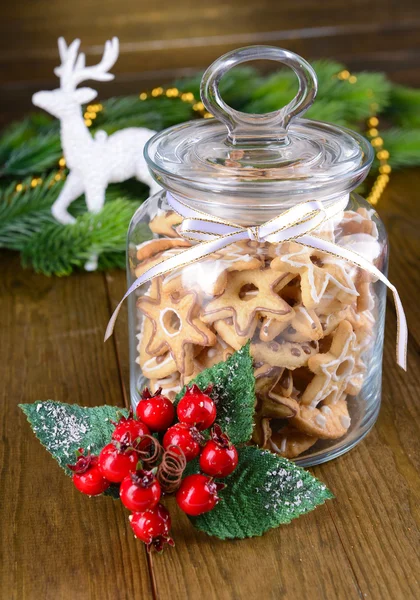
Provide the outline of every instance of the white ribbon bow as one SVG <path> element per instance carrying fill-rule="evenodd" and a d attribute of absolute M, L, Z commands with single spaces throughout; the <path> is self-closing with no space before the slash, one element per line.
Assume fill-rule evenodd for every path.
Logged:
<path fill-rule="evenodd" d="M 198 243 L 155 265 L 139 276 L 127 291 L 115 310 L 108 324 L 105 336 L 105 342 L 112 334 L 116 319 L 123 302 L 130 294 L 146 282 L 197 261 L 233 243 L 248 239 L 259 242 L 279 243 L 292 240 L 300 244 L 341 258 L 360 267 L 381 281 L 392 291 L 397 313 L 397 363 L 406 370 L 407 324 L 402 304 L 396 288 L 371 262 L 356 252 L 310 234 L 313 230 L 345 209 L 348 201 L 347 196 L 335 202 L 329 207 L 324 207 L 320 201 L 310 201 L 301 203 L 284 212 L 277 217 L 261 225 L 247 228 L 221 219 L 194 209 L 177 199 L 168 192 L 167 201 L 173 210 L 183 217 L 183 221 L 178 230 L 183 238 Z"/>

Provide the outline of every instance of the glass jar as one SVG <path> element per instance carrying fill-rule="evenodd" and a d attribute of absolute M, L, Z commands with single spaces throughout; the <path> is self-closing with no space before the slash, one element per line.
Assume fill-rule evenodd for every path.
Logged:
<path fill-rule="evenodd" d="M 142 387 L 160 388 L 171 398 L 202 370 L 224 360 L 250 340 L 256 381 L 255 443 L 308 466 L 324 462 L 354 447 L 372 427 L 379 412 L 386 287 L 374 275 L 336 254 L 304 245 L 294 236 L 276 241 L 256 228 L 302 203 L 314 202 L 329 214 L 309 234 L 324 242 L 357 252 L 384 273 L 387 268 L 387 242 L 384 228 L 374 209 L 360 196 L 353 192 L 369 171 L 373 155 L 371 146 L 363 137 L 347 129 L 298 117 L 313 103 L 317 88 L 316 76 L 309 64 L 290 51 L 257 45 L 232 52 L 219 59 L 204 73 L 201 90 L 203 104 L 217 118 L 180 124 L 158 134 L 148 142 L 145 153 L 151 173 L 164 190 L 148 199 L 133 216 L 128 235 L 128 276 L 130 284 L 146 270 L 200 242 L 180 232 L 182 217 L 172 209 L 173 199 L 195 215 L 205 213 L 204 219 L 234 223 L 249 235 L 157 277 L 142 286 L 129 297 L 131 400 L 135 407 Z M 255 59 L 277 60 L 293 68 L 299 80 L 299 94 L 282 110 L 264 115 L 242 114 L 226 106 L 217 88 L 223 74 L 236 64 Z M 206 234 L 200 234 L 201 243 L 207 239 Z"/>

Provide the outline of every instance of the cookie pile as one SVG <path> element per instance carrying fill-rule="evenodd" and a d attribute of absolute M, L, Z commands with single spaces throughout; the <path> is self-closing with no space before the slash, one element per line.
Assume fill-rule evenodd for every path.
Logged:
<path fill-rule="evenodd" d="M 140 328 L 137 361 L 152 390 L 162 388 L 164 394 L 172 398 L 202 370 L 224 360 L 251 339 L 251 352 L 254 359 L 257 399 L 254 440 L 259 445 L 289 458 L 297 457 L 321 439 L 331 440 L 344 436 L 351 426 L 347 398 L 358 394 L 362 387 L 373 339 L 376 303 L 372 276 L 340 258 L 290 242 L 274 244 L 245 241 L 232 244 L 219 252 L 154 280 L 137 302 L 140 320 Z M 315 233 L 319 236 L 355 250 L 376 263 L 381 253 L 377 229 L 372 217 L 373 211 L 360 208 L 346 211 L 334 224 L 330 221 Z M 175 232 L 181 218 L 174 213 L 160 211 L 149 225 L 154 234 L 165 236 L 142 243 L 137 249 L 136 276 L 163 260 L 183 251 L 190 244 Z"/>

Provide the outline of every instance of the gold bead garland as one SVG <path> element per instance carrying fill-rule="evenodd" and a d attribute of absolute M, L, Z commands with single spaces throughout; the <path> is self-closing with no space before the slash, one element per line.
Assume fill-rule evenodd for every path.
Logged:
<path fill-rule="evenodd" d="M 372 187 L 367 199 L 372 205 L 376 205 L 389 181 L 391 170 L 389 163 L 389 152 L 383 147 L 383 139 L 380 137 L 378 128 L 379 120 L 375 113 L 379 107 L 373 103 L 371 105 L 372 115 L 367 122 L 368 129 L 367 135 L 376 152 L 376 156 L 380 163 L 379 172 Z M 181 92 L 177 87 L 164 88 L 160 86 L 151 90 L 151 92 L 143 92 L 139 94 L 139 100 L 144 101 L 150 98 L 155 98 L 165 96 L 168 98 L 177 98 L 186 103 L 190 104 L 193 110 L 199 117 L 207 119 L 214 116 L 206 110 L 204 104 L 196 99 L 192 92 Z M 103 110 L 103 105 L 99 103 L 87 106 L 83 116 L 85 124 L 88 128 L 91 127 L 99 112 Z M 58 162 L 59 169 L 49 184 L 49 187 L 66 178 L 66 162 L 64 157 L 61 157 Z M 29 185 L 19 182 L 14 189 L 17 194 L 27 190 L 29 187 L 34 188 L 42 184 L 44 180 L 40 177 L 33 177 Z M 357 77 L 345 69 L 338 73 L 336 76 L 339 80 L 353 84 L 357 83 Z"/>
<path fill-rule="evenodd" d="M 384 147 L 382 138 L 379 134 L 379 120 L 375 113 L 378 109 L 377 103 L 373 103 L 369 106 L 373 114 L 367 121 L 367 135 L 374 149 L 380 164 L 379 173 L 376 178 L 367 199 L 372 205 L 376 205 L 389 182 L 391 170 L 389 163 L 390 154 Z M 357 82 L 357 77 L 353 75 L 347 70 L 343 70 L 337 74 L 337 78 L 348 83 L 353 84 Z M 370 91 L 372 96 L 373 91 Z"/>

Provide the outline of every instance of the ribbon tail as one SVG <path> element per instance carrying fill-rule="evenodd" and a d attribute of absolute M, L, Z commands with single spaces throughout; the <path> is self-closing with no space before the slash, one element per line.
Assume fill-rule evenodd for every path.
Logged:
<path fill-rule="evenodd" d="M 184 250 L 178 254 L 167 259 L 150 268 L 137 278 L 129 288 L 115 309 L 108 323 L 105 334 L 104 341 L 107 341 L 113 332 L 116 320 L 123 303 L 128 296 L 145 283 L 149 282 L 156 277 L 166 274 L 176 269 L 183 267 L 199 260 L 237 241 L 248 238 L 246 231 L 238 231 L 209 241 L 205 241 Z"/>
<path fill-rule="evenodd" d="M 396 288 L 379 269 L 361 255 L 353 251 L 315 236 L 304 235 L 296 238 L 295 242 L 322 251 L 329 253 L 344 259 L 358 266 L 374 275 L 392 291 L 396 309 L 397 321 L 397 338 L 396 357 L 398 365 L 405 370 L 407 370 L 407 350 L 408 328 L 403 306 L 400 297 Z"/>

